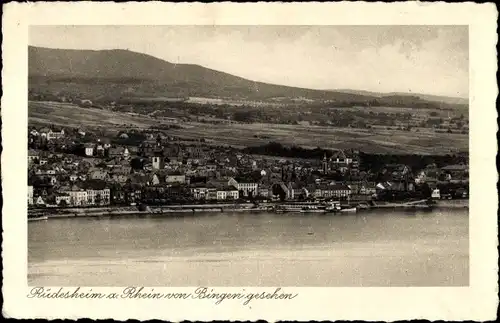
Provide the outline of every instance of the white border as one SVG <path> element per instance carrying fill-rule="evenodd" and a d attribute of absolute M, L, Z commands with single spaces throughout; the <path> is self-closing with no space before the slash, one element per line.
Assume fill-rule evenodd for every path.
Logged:
<path fill-rule="evenodd" d="M 2 54 L 4 95 L 2 99 L 3 137 L 2 171 L 3 185 L 3 279 L 4 315 L 17 318 L 90 318 L 192 320 L 307 320 L 395 320 L 419 318 L 434 320 L 494 320 L 498 303 L 497 232 L 496 206 L 497 202 L 495 157 L 497 149 L 495 137 L 497 129 L 495 103 L 497 92 L 495 73 L 497 66 L 495 45 L 497 41 L 496 28 L 497 12 L 494 4 L 454 3 L 299 3 L 290 4 L 274 3 L 240 4 L 230 3 L 204 4 L 130 3 L 57 3 L 13 4 L 4 5 Z M 285 288 L 287 292 L 301 293 L 298 297 L 290 301 L 256 301 L 248 308 L 232 301 L 216 305 L 209 301 L 183 301 L 125 300 L 116 301 L 66 300 L 36 300 L 27 298 L 27 239 L 26 210 L 27 154 L 26 150 L 27 126 L 27 25 L 74 25 L 186 25 L 201 24 L 246 25 L 266 24 L 275 25 L 406 25 L 410 24 L 469 25 L 470 47 L 470 177 L 471 198 L 470 205 L 470 287 L 456 288 Z M 239 292 L 242 288 L 225 288 L 219 290 Z M 100 287 L 100 291 L 112 289 Z"/>

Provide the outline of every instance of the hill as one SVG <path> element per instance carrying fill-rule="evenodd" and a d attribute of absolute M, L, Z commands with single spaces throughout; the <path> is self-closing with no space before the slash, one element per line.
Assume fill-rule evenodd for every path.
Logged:
<path fill-rule="evenodd" d="M 30 99 L 37 99 L 33 94 L 46 94 L 92 100 L 111 101 L 136 97 L 159 98 L 174 98 L 197 97 L 241 99 L 248 100 L 266 100 L 274 98 L 290 99 L 299 98 L 318 101 L 326 101 L 341 106 L 363 105 L 390 105 L 419 108 L 430 106 L 440 109 L 452 108 L 447 100 L 436 97 L 423 97 L 394 94 L 385 96 L 370 92 L 347 90 L 332 91 L 308 89 L 270 84 L 253 81 L 197 65 L 187 64 L 174 64 L 152 56 L 127 50 L 79 50 L 43 48 L 30 46 L 28 50 L 29 82 Z M 462 109 L 468 105 L 461 104 Z"/>
<path fill-rule="evenodd" d="M 365 99 L 364 96 L 346 93 L 307 89 L 275 85 L 252 81 L 197 65 L 185 64 L 174 64 L 148 55 L 125 50 L 75 50 L 29 47 L 28 57 L 30 90 L 43 90 L 51 92 L 85 93 L 89 97 L 122 96 L 159 96 L 186 97 L 190 96 L 223 97 L 254 99 L 260 100 L 275 97 L 304 97 L 312 99 L 335 100 L 348 100 Z"/>
<path fill-rule="evenodd" d="M 448 104 L 468 105 L 469 100 L 466 98 L 458 97 L 442 96 L 426 94 L 418 93 L 408 93 L 396 92 L 384 93 L 368 91 L 359 90 L 341 89 L 332 90 L 332 91 L 348 93 L 359 95 L 375 97 L 379 98 L 386 97 L 396 96 L 407 97 L 417 97 L 420 99 L 433 102 L 440 102 Z"/>

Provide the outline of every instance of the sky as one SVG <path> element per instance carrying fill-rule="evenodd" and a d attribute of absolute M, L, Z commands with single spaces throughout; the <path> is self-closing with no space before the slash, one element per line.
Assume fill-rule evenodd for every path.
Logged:
<path fill-rule="evenodd" d="M 469 47 L 468 26 L 413 26 L 31 26 L 29 32 L 29 43 L 34 46 L 71 49 L 126 49 L 151 55 L 170 62 L 196 64 L 256 81 L 315 89 L 346 89 L 382 92 L 410 92 L 468 98 L 469 83 Z"/>

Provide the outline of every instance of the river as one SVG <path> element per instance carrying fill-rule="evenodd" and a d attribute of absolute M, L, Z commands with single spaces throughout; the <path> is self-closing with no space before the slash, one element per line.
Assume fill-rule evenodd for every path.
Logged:
<path fill-rule="evenodd" d="M 442 210 L 429 212 L 380 210 L 346 215 L 220 213 L 180 217 L 136 217 L 128 216 L 108 219 L 86 218 L 53 219 L 28 223 L 28 282 L 30 286 L 249 286 L 426 286 L 465 286 L 469 284 L 469 221 L 468 210 Z"/>

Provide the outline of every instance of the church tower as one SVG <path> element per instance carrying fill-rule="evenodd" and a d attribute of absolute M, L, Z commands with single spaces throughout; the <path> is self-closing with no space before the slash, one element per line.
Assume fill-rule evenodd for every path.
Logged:
<path fill-rule="evenodd" d="M 328 173 L 328 161 L 326 156 L 326 152 L 323 159 L 323 173 L 326 174 Z"/>
<path fill-rule="evenodd" d="M 155 169 L 162 169 L 165 167 L 164 163 L 164 159 L 162 155 L 163 154 L 155 154 L 152 158 L 152 168 Z"/>

